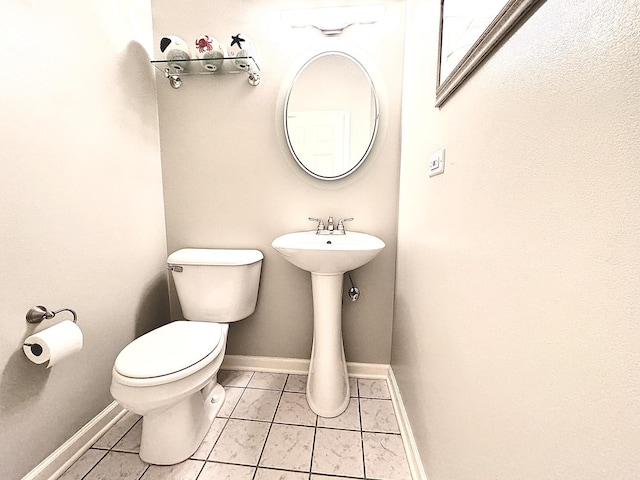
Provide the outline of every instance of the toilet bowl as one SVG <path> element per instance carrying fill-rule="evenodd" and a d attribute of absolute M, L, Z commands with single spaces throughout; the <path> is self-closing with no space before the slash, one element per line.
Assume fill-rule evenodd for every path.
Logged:
<path fill-rule="evenodd" d="M 224 401 L 224 388 L 217 383 L 217 373 L 223 361 L 229 325 L 223 321 L 237 321 L 253 313 L 256 304 L 262 258 L 261 252 L 254 250 L 183 249 L 171 255 L 169 261 L 184 315 L 189 321 L 175 321 L 154 330 L 138 338 L 124 348 L 117 357 L 112 372 L 111 393 L 115 400 L 125 408 L 143 417 L 140 457 L 144 462 L 160 465 L 171 465 L 184 461 L 197 450 Z"/>
<path fill-rule="evenodd" d="M 214 323 L 176 321 L 159 328 L 139 338 L 127 346 L 119 355 L 113 368 L 111 394 L 125 408 L 143 416 L 143 435 L 139 457 L 148 463 L 166 465 L 180 462 L 195 452 L 224 401 L 224 389 L 216 383 L 216 376 L 224 356 L 228 326 Z"/>

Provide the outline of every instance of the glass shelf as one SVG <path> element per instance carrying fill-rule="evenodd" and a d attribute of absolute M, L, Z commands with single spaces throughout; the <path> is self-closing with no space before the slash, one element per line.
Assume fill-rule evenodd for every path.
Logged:
<path fill-rule="evenodd" d="M 219 57 L 221 58 L 203 59 L 175 60 L 152 60 L 151 64 L 168 78 L 173 88 L 179 88 L 182 83 L 181 76 L 204 75 L 215 75 L 244 73 L 248 74 L 249 83 L 254 86 L 260 84 L 260 70 L 258 65 L 253 57 Z"/>

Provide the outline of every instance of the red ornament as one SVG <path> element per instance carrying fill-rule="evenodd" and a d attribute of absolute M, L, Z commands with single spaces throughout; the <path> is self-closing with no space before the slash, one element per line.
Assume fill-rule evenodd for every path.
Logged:
<path fill-rule="evenodd" d="M 196 39 L 195 44 L 201 54 L 205 51 L 211 51 L 213 48 L 211 44 L 212 44 L 212 40 L 211 39 L 207 34 Z"/>

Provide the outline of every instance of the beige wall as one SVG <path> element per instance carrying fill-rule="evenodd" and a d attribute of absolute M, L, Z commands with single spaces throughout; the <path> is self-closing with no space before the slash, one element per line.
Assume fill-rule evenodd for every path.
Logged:
<path fill-rule="evenodd" d="M 406 60 L 405 77 L 397 278 L 392 361 L 429 479 L 633 479 L 640 473 L 640 320 L 639 315 L 640 241 L 640 2 L 597 0 L 586 2 L 548 0 L 518 32 L 439 110 L 433 108 L 439 0 L 409 0 Z M 445 175 L 427 178 L 427 155 L 441 147 L 447 147 Z"/>
<path fill-rule="evenodd" d="M 232 33 L 246 32 L 256 43 L 263 82 L 253 89 L 243 76 L 188 78 L 177 92 L 157 78 L 169 250 L 190 246 L 252 247 L 266 254 L 258 310 L 251 318 L 232 326 L 228 353 L 308 358 L 311 339 L 311 303 L 309 275 L 284 262 L 269 246 L 283 232 L 311 228 L 306 216 L 356 216 L 351 228 L 380 235 L 388 246 L 378 259 L 353 274 L 364 295 L 358 303 L 344 303 L 345 345 L 349 361 L 392 363 L 430 480 L 454 479 L 633 478 L 640 468 L 636 447 L 640 442 L 640 364 L 637 298 L 640 269 L 639 162 L 640 5 L 635 1 L 547 2 L 440 111 L 433 107 L 439 0 L 409 0 L 401 172 L 399 166 L 403 1 L 389 0 L 384 22 L 350 29 L 338 40 L 325 39 L 314 30 L 292 30 L 280 23 L 279 10 L 301 5 L 293 0 L 212 2 L 154 0 L 154 44 L 150 46 L 149 2 L 57 2 L 35 6 L 14 2 L 0 6 L 4 63 L 16 66 L 3 77 L 1 141 L 5 158 L 0 162 L 3 302 L 0 308 L 0 477 L 20 478 L 111 402 L 108 390 L 113 359 L 130 339 L 167 320 L 164 230 L 156 104 L 148 54 L 163 34 L 179 34 L 190 41 L 206 32 L 226 42 Z M 282 133 L 282 103 L 293 66 L 324 47 L 363 52 L 381 96 L 381 130 L 370 160 L 349 179 L 327 183 L 305 176 L 290 156 Z M 25 311 L 34 304 L 76 308 L 85 337 L 85 349 L 50 370 L 28 363 L 19 346 L 34 329 L 24 322 Z M 447 147 L 446 174 L 428 179 L 426 164 L 429 153 Z M 398 181 L 400 188 L 396 301 L 393 307 Z M 63 59 L 50 53 L 68 47 L 74 52 Z"/>
<path fill-rule="evenodd" d="M 209 77 L 187 77 L 179 90 L 173 90 L 160 74 L 157 79 L 169 251 L 184 247 L 229 247 L 258 248 L 265 254 L 258 305 L 254 316 L 231 326 L 227 354 L 304 358 L 310 357 L 312 318 L 310 275 L 286 262 L 269 245 L 279 234 L 315 228 L 306 217 L 356 217 L 347 228 L 377 234 L 388 246 L 374 261 L 353 274 L 363 295 L 357 303 L 345 302 L 343 324 L 347 361 L 389 363 L 390 357 L 399 165 L 401 81 L 403 41 L 404 1 L 387 1 L 387 16 L 377 25 L 351 27 L 336 41 L 310 29 L 292 29 L 281 22 L 280 10 L 300 6 L 300 2 L 289 0 L 268 3 L 261 0 L 183 1 L 153 0 L 154 38 L 157 56 L 160 37 L 174 33 L 192 44 L 199 35 L 208 34 L 229 45 L 231 34 L 244 33 L 254 41 L 263 81 L 257 88 L 249 85 L 244 74 Z M 303 174 L 288 150 L 282 130 L 284 95 L 294 67 L 320 49 L 337 47 L 363 52 L 381 94 L 381 128 L 374 150 L 364 166 L 348 179 L 326 183 Z M 180 309 L 173 299 L 173 318 L 180 317 Z"/>
<path fill-rule="evenodd" d="M 145 48 L 151 39 L 150 5 L 146 0 L 107 2 L 95 0 L 85 2 L 69 1 L 0 3 L 0 41 L 4 68 L 0 98 L 0 144 L 3 150 L 0 165 L 0 291 L 0 472 L 0 479 L 19 479 L 68 439 L 112 401 L 109 391 L 112 364 L 119 350 L 134 337 L 167 320 L 168 308 L 164 261 L 166 257 L 157 118 L 154 82 Z M 38 303 L 53 309 L 68 307 L 76 309 L 84 337 L 84 350 L 49 369 L 28 362 L 22 351 L 22 341 L 35 330 L 25 322 L 25 312 Z M 65 319 L 61 315 L 36 330 Z"/>

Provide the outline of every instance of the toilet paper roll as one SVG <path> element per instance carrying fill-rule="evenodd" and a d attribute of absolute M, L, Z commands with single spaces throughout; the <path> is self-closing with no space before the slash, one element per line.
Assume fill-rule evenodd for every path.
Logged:
<path fill-rule="evenodd" d="M 25 354 L 33 363 L 42 364 L 48 361 L 47 369 L 61 360 L 76 352 L 80 351 L 83 345 L 83 336 L 81 331 L 77 324 L 69 320 L 66 320 L 56 325 L 48 328 L 28 337 L 23 343 L 23 350 Z"/>

